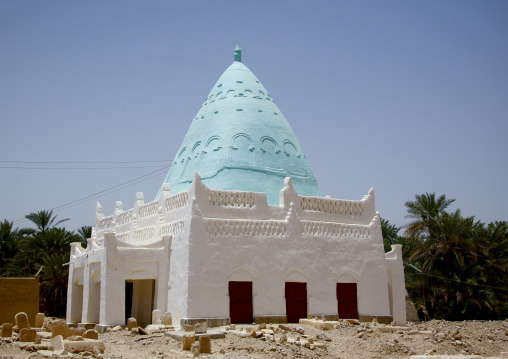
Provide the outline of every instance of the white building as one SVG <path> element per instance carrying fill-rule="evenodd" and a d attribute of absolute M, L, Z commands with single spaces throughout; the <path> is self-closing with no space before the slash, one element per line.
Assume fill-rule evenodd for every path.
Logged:
<path fill-rule="evenodd" d="M 234 62 L 219 79 L 194 119 L 155 201 L 144 203 L 143 194 L 137 193 L 134 208 L 124 211 L 119 201 L 113 214 L 105 218 L 98 203 L 93 237 L 84 249 L 77 243 L 72 244 L 68 288 L 67 323 L 96 324 L 99 330 L 112 325 L 125 324 L 126 318 L 134 316 L 141 325 L 150 324 L 152 310 L 170 311 L 175 325 L 207 320 L 209 326 L 256 322 L 277 323 L 294 322 L 309 314 L 329 318 L 355 318 L 405 324 L 405 289 L 401 247 L 396 245 L 390 253 L 384 253 L 379 214 L 376 210 L 373 188 L 359 201 L 323 198 L 296 136 L 266 90 L 248 68 L 241 63 L 241 50 L 237 46 Z"/>

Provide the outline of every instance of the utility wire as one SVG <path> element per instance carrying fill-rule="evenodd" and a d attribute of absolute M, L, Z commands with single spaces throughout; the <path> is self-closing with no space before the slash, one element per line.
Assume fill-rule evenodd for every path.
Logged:
<path fill-rule="evenodd" d="M 4 160 L 0 160 L 0 163 L 10 163 L 33 164 L 116 164 L 139 163 L 144 163 L 165 162 L 169 162 L 172 160 L 164 160 L 142 161 L 86 161 L 24 161 Z"/>
<path fill-rule="evenodd" d="M 171 165 L 165 166 L 155 171 L 153 171 L 144 175 L 125 182 L 95 193 L 72 201 L 55 207 L 50 210 L 57 210 L 57 211 L 69 208 L 86 202 L 101 196 L 97 195 L 103 195 L 111 193 L 115 190 L 119 190 L 133 184 L 138 183 L 157 176 L 160 175 L 160 172 L 167 170 L 172 166 Z M 26 220 L 26 218 L 23 218 L 12 221 L 15 223 Z"/>
<path fill-rule="evenodd" d="M 0 169 L 14 169 L 37 170 L 105 170 L 122 169 L 145 168 L 157 168 L 161 166 L 131 166 L 109 167 L 32 167 L 10 166 L 0 166 Z"/>
<path fill-rule="evenodd" d="M 117 165 L 128 164 L 154 163 L 171 162 L 171 160 L 157 160 L 147 161 L 143 160 L 135 161 L 26 161 L 4 160 L 0 160 L 0 164 L 6 164 L 1 166 L 0 169 L 16 169 L 39 170 L 100 170 L 119 169 L 160 167 L 157 165 L 131 166 L 87 167 L 63 167 L 19 166 L 22 165 L 44 165 L 57 164 L 68 165 L 87 164 L 89 165 L 94 164 L 96 165 L 113 164 Z"/>
<path fill-rule="evenodd" d="M 407 265 L 414 269 L 420 273 L 425 276 L 432 277 L 444 280 L 458 283 L 465 284 L 473 286 L 490 288 L 495 289 L 501 290 L 508 291 L 508 288 L 498 287 L 486 285 L 478 284 L 473 283 L 454 279 L 438 276 L 434 275 L 424 272 L 418 268 L 413 265 L 409 263 L 403 262 Z"/>

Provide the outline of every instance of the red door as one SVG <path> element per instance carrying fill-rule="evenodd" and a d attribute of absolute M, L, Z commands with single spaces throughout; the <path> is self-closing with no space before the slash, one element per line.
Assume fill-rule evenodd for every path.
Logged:
<path fill-rule="evenodd" d="M 294 282 L 285 282 L 286 313 L 288 323 L 298 323 L 300 318 L 307 318 L 307 296 L 306 283 Z"/>
<path fill-rule="evenodd" d="M 232 324 L 243 323 L 253 323 L 253 311 L 252 288 L 252 282 L 229 281 L 230 312 L 231 322 Z"/>
<path fill-rule="evenodd" d="M 337 283 L 337 287 L 338 313 L 340 319 L 358 319 L 357 300 L 357 283 Z"/>

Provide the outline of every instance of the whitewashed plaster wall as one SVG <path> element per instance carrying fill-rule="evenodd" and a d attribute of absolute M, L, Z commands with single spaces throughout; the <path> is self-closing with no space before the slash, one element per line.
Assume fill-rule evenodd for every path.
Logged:
<path fill-rule="evenodd" d="M 374 195 L 372 190 L 363 200 L 366 208 L 354 215 L 324 213 L 303 211 L 300 198 L 293 189 L 289 181 L 281 195 L 284 203 L 279 207 L 264 207 L 263 194 L 248 194 L 256 199 L 252 205 L 235 208 L 230 205 L 246 194 L 228 193 L 229 201 L 224 201 L 220 204 L 211 205 L 209 190 L 196 176 L 189 194 L 193 200 L 193 218 L 189 240 L 189 281 L 188 294 L 190 299 L 187 310 L 187 318 L 229 317 L 228 281 L 240 278 L 253 282 L 254 315 L 285 315 L 284 282 L 289 281 L 307 282 L 309 313 L 323 315 L 337 315 L 336 282 L 358 282 L 359 315 L 390 316 L 386 269 L 379 215 L 374 212 Z M 317 223 L 301 220 L 299 216 L 310 219 L 339 220 L 343 223 Z M 237 218 L 217 221 L 216 217 Z M 366 224 L 342 224 L 347 223 L 362 222 Z M 370 221 L 366 220 L 366 213 L 370 214 Z"/>
<path fill-rule="evenodd" d="M 390 288 L 390 308 L 393 319 L 397 325 L 406 325 L 406 294 L 404 270 L 402 252 L 402 245 L 392 245 L 392 250 L 385 254 L 389 288 Z"/>
<path fill-rule="evenodd" d="M 375 211 L 375 200 L 373 189 L 361 201 L 350 201 L 327 198 L 298 196 L 288 177 L 280 194 L 280 206 L 268 206 L 265 193 L 208 190 L 196 173 L 189 191 L 171 195 L 168 184 L 164 186 L 159 200 L 144 204 L 142 193 L 137 193 L 133 209 L 123 211 L 122 204 L 118 202 L 113 216 L 105 217 L 99 204 L 96 211 L 96 226 L 85 250 L 78 244 L 72 244 L 67 321 L 75 323 L 81 309 L 81 322 L 98 321 L 103 325 L 120 324 L 124 321 L 124 297 L 119 297 L 125 290 L 125 280 L 152 279 L 156 281 L 154 309 L 171 311 L 175 324 L 186 318 L 229 317 L 228 280 L 246 280 L 254 282 L 254 315 L 285 315 L 284 281 L 308 282 L 308 312 L 317 315 L 337 314 L 336 282 L 354 282 L 358 284 L 359 315 L 390 316 L 387 274 L 379 216 Z M 106 307 L 112 298 L 122 302 L 108 314 Z M 100 300 L 100 313 L 95 313 L 93 307 Z M 163 241 L 172 235 L 171 245 Z M 82 295 L 82 304 L 73 303 Z"/>

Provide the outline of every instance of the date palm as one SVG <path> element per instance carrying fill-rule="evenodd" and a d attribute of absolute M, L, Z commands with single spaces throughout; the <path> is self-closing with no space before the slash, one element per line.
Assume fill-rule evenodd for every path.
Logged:
<path fill-rule="evenodd" d="M 36 227 L 36 229 L 28 229 L 28 233 L 43 233 L 49 229 L 58 226 L 59 224 L 69 220 L 69 218 L 56 221 L 58 215 L 53 215 L 53 210 L 45 211 L 47 210 L 42 210 L 37 212 L 33 212 L 24 217 L 30 220 Z"/>
<path fill-rule="evenodd" d="M 427 193 L 420 195 L 416 195 L 415 201 L 407 201 L 405 204 L 408 214 L 404 217 L 411 219 L 411 222 L 406 225 L 406 229 L 405 236 L 411 238 L 419 237 L 421 236 L 428 237 L 431 233 L 432 228 L 435 226 L 438 216 L 445 212 L 449 205 L 455 201 L 455 199 L 447 199 L 445 195 L 438 196 L 437 198 L 435 193 Z"/>

